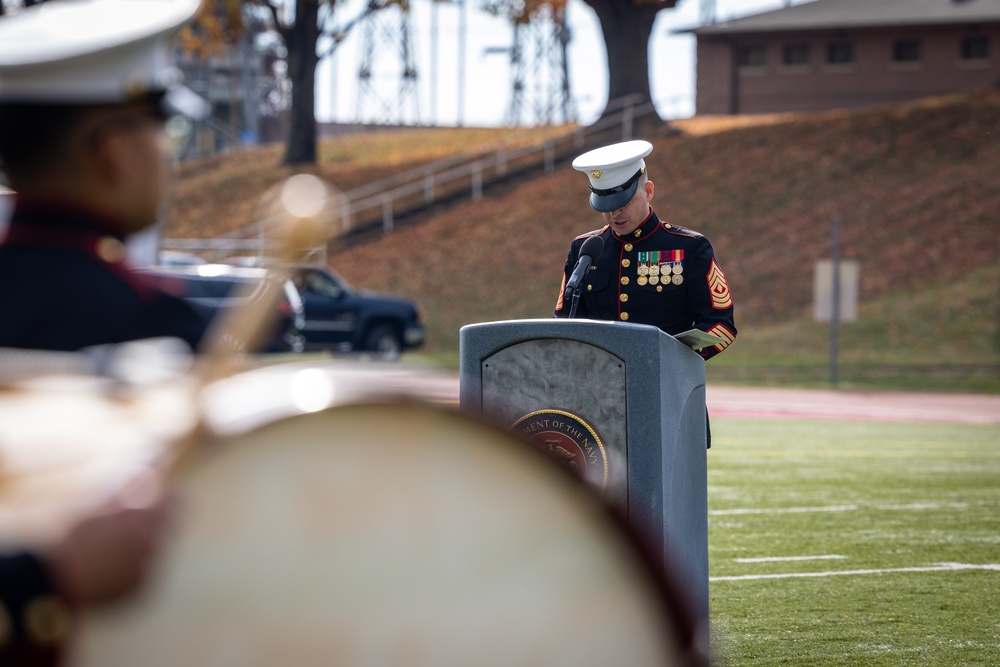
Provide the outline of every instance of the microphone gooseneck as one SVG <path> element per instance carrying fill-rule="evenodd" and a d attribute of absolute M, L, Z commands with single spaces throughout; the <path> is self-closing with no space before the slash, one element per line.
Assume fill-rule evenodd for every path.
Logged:
<path fill-rule="evenodd" d="M 576 292 L 586 273 L 594 262 L 594 259 L 600 255 L 603 249 L 604 241 L 599 235 L 595 235 L 588 238 L 583 244 L 580 251 L 579 257 L 564 291 L 564 298 L 568 298 Z"/>

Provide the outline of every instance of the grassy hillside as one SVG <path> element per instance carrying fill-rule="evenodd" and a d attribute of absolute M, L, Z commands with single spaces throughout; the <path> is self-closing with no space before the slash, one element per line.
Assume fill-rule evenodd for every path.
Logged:
<path fill-rule="evenodd" d="M 828 327 L 811 321 L 813 265 L 830 254 L 832 220 L 841 219 L 843 257 L 861 262 L 860 321 L 841 327 L 841 358 L 843 383 L 1000 391 L 1000 91 L 991 91 L 859 111 L 735 119 L 697 119 L 649 128 L 641 135 L 656 146 L 647 163 L 656 191 L 653 206 L 662 219 L 701 231 L 711 239 L 733 290 L 740 334 L 735 345 L 709 365 L 710 379 L 724 381 L 823 383 L 828 362 Z M 411 296 L 419 301 L 431 331 L 428 352 L 454 362 L 460 326 L 468 323 L 551 316 L 570 239 L 602 223 L 586 202 L 586 178 L 565 164 L 552 175 L 514 182 L 478 202 L 463 202 L 369 244 L 334 247 L 330 263 L 359 287 Z M 429 131 L 354 136 L 325 143 L 320 171 L 337 183 L 367 178 L 391 168 L 433 159 L 430 146 L 456 150 L 493 139 L 498 131 L 436 130 L 428 146 Z M 180 220 L 218 220 L 226 208 L 247 207 L 262 188 L 283 175 L 274 167 L 246 173 L 252 163 L 276 164 L 277 148 L 270 153 L 218 159 L 212 166 L 184 165 L 179 190 Z M 253 182 L 230 206 L 223 202 L 232 183 Z M 193 222 L 180 222 L 170 235 L 189 235 Z"/>
<path fill-rule="evenodd" d="M 183 162 L 178 165 L 173 199 L 168 210 L 166 236 L 199 238 L 219 235 L 248 224 L 257 218 L 257 206 L 263 193 L 280 180 L 301 170 L 279 166 L 284 149 L 282 145 L 272 145 Z M 355 134 L 320 141 L 318 165 L 307 170 L 324 178 L 340 191 L 347 191 L 422 165 L 473 149 L 501 143 L 511 146 L 526 144 L 559 132 L 559 128 L 512 129 L 482 128 L 420 128 Z"/>

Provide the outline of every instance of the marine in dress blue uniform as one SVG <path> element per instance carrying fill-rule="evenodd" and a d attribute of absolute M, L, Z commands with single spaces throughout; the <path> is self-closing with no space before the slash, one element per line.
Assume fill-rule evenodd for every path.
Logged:
<path fill-rule="evenodd" d="M 0 346 L 71 351 L 90 346 L 163 336 L 177 337 L 196 347 L 207 328 L 206 318 L 177 297 L 164 293 L 129 270 L 124 250 L 127 237 L 153 225 L 162 199 L 167 163 L 162 134 L 166 117 L 179 112 L 197 116 L 205 112 L 206 103 L 180 84 L 180 74 L 169 64 L 168 36 L 197 10 L 198 0 L 94 0 L 40 5 L 0 20 L 0 162 L 15 193 L 15 207 L 5 233 L 0 233 Z"/>
<path fill-rule="evenodd" d="M 706 360 L 725 350 L 735 339 L 737 333 L 732 296 L 725 276 L 708 239 L 698 232 L 660 220 L 650 205 L 655 187 L 646 174 L 644 158 L 652 151 L 652 145 L 644 141 L 629 141 L 589 151 L 574 160 L 573 167 L 588 174 L 591 189 L 590 202 L 592 207 L 603 215 L 608 225 L 578 236 L 571 244 L 565 265 L 563 279 L 554 313 L 555 317 L 569 317 L 570 303 L 563 298 L 565 287 L 576 264 L 585 241 L 592 236 L 600 236 L 605 244 L 583 279 L 575 317 L 654 325 L 672 336 L 696 328 L 719 337 L 723 341 L 701 349 L 698 353 Z"/>
<path fill-rule="evenodd" d="M 197 347 L 208 326 L 207 320 L 182 299 L 162 291 L 127 266 L 125 259 L 125 238 L 98 216 L 66 206 L 23 200 L 18 202 L 0 246 L 0 347 L 74 351 L 85 347 L 167 336 L 182 339 L 193 349 Z"/>
<path fill-rule="evenodd" d="M 0 235 L 0 346 L 68 351 L 144 338 L 172 336 L 197 346 L 207 324 L 188 304 L 149 285 L 128 269 L 124 244 L 129 235 L 155 224 L 167 164 L 162 135 L 167 114 L 179 112 L 198 117 L 208 105 L 185 87 L 169 61 L 168 37 L 197 12 L 200 0 L 80 0 L 46 3 L 0 18 L 0 171 L 16 194 L 11 218 Z M 45 553 L 14 544 L 8 535 L 0 535 L 0 665 L 56 665 L 70 629 L 71 607 L 128 591 L 136 582 L 126 579 L 132 566 L 144 563 L 137 544 L 159 533 L 151 522 L 154 512 L 135 509 L 98 529 L 102 540 L 113 534 L 123 538 L 117 554 L 128 553 L 112 574 L 81 564 L 71 583 L 57 566 L 79 549 L 54 545 Z"/>

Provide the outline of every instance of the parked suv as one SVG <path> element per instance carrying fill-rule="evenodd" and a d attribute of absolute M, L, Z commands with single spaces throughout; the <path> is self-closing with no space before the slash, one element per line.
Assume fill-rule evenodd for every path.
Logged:
<path fill-rule="evenodd" d="M 259 298 L 259 290 L 248 297 L 241 297 L 239 288 L 249 285 L 261 287 L 266 273 L 265 269 L 236 267 L 222 264 L 203 264 L 190 266 L 157 266 L 147 267 L 141 270 L 153 278 L 161 288 L 184 299 L 213 319 L 228 309 L 242 305 L 249 299 Z M 305 323 L 302 300 L 292 281 L 288 280 L 284 284 L 283 293 L 279 299 L 274 324 L 269 330 L 260 346 L 261 352 L 303 352 L 305 339 L 301 333 Z"/>
<path fill-rule="evenodd" d="M 355 290 L 341 276 L 324 266 L 300 266 L 293 271 L 293 280 L 302 298 L 305 312 L 305 324 L 302 330 L 306 350 L 370 351 L 381 358 L 396 359 L 403 350 L 420 347 L 425 342 L 425 330 L 415 303 L 406 299 Z"/>

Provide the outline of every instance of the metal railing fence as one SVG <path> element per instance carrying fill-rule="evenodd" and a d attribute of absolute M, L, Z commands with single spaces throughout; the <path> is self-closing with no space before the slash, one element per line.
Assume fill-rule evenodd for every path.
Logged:
<path fill-rule="evenodd" d="M 337 231 L 331 230 L 331 237 L 380 226 L 383 233 L 392 233 L 399 215 L 412 213 L 438 203 L 469 195 L 474 202 L 481 199 L 487 185 L 541 168 L 542 173 L 552 173 L 558 161 L 578 154 L 590 146 L 632 139 L 636 121 L 656 112 L 654 104 L 638 95 L 632 95 L 611 102 L 602 118 L 589 126 L 572 128 L 564 134 L 515 148 L 503 142 L 470 154 L 452 156 L 339 194 Z M 232 254 L 263 254 L 265 249 L 264 222 L 257 221 L 220 237 L 205 239 L 166 238 L 161 240 L 161 249 L 179 250 L 209 255 L 216 259 Z"/>

